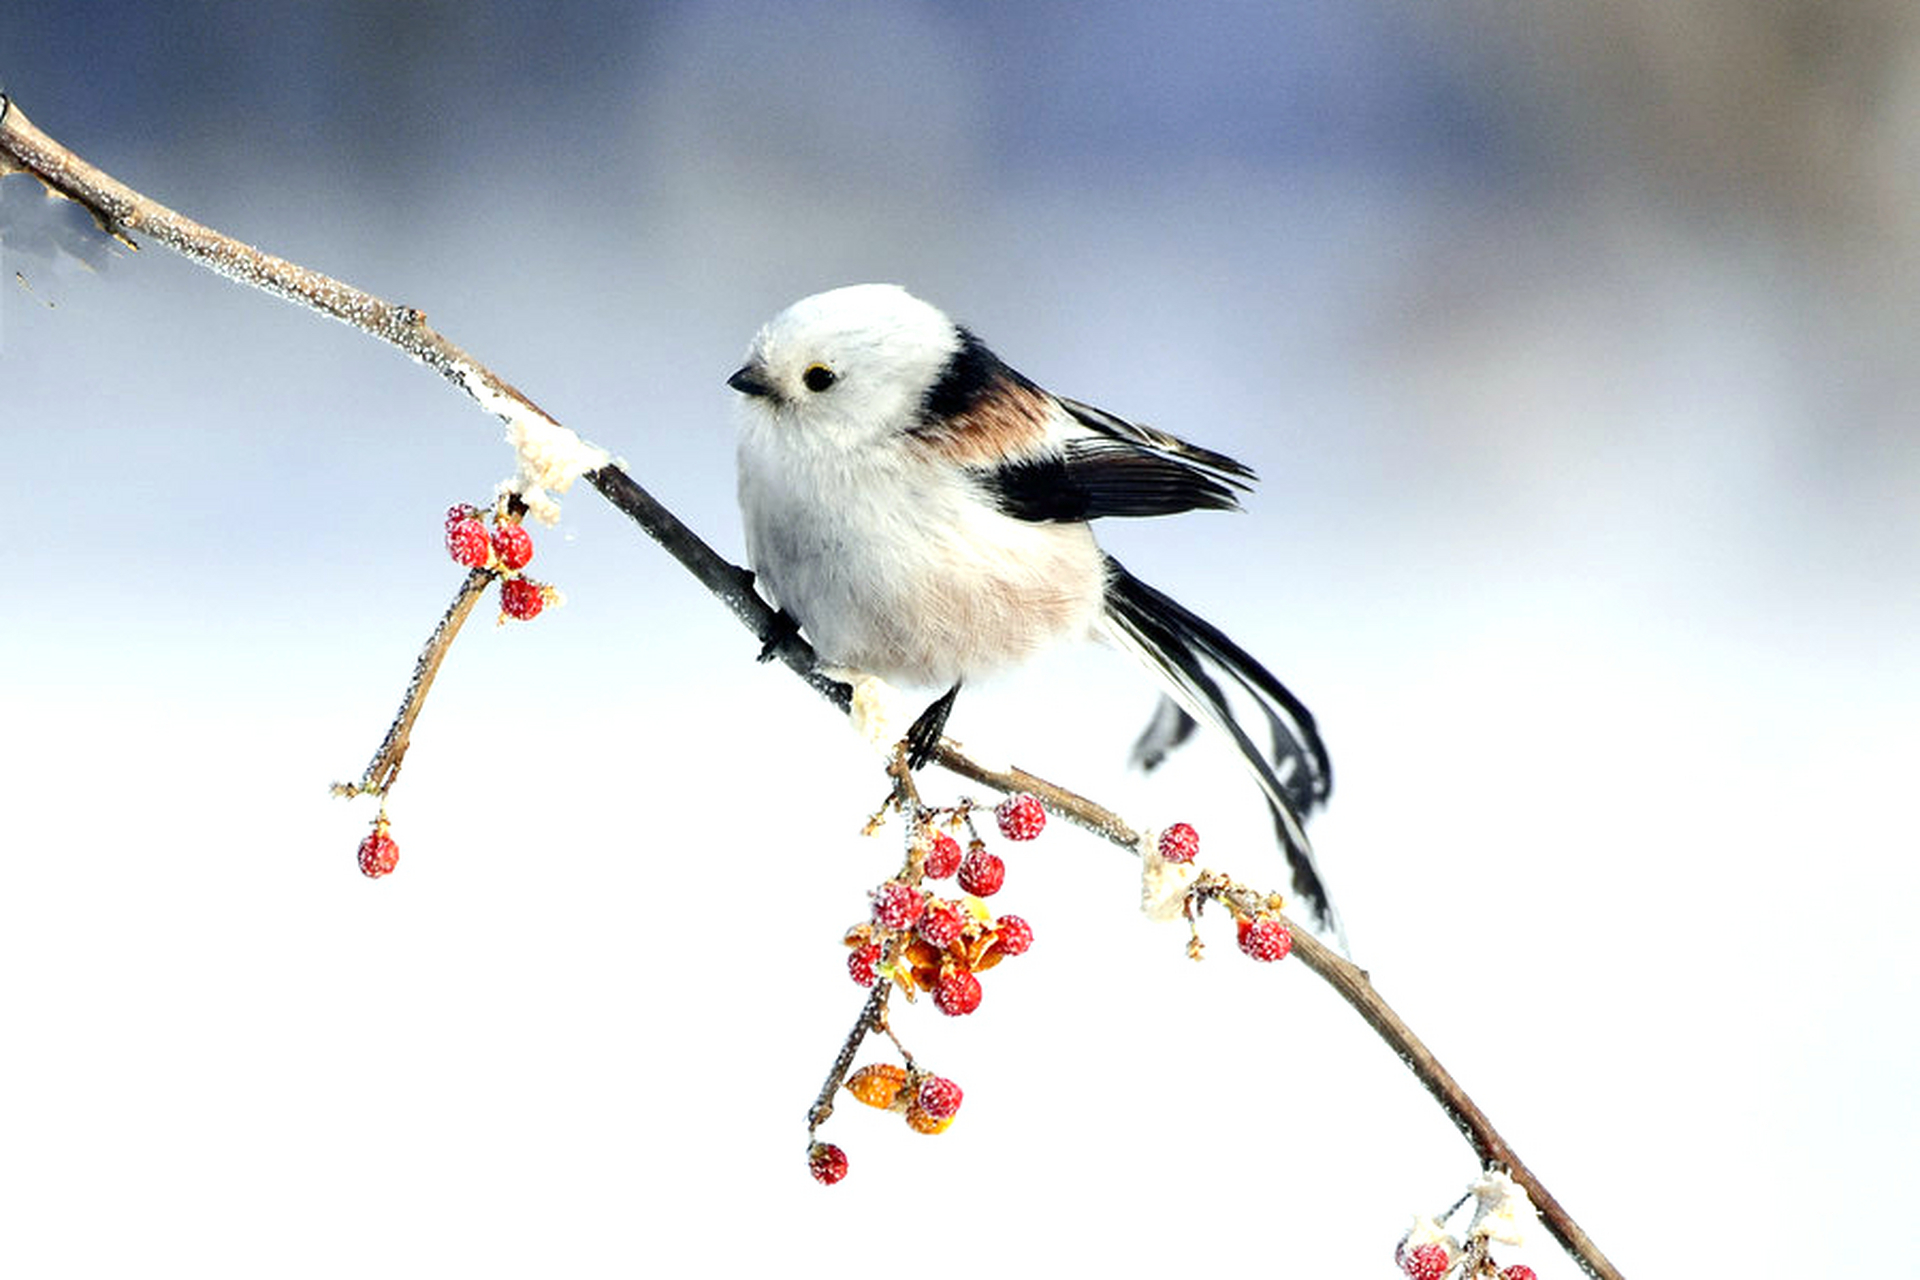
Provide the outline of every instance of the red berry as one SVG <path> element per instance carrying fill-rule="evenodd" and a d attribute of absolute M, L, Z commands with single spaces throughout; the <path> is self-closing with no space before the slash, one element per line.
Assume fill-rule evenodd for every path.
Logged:
<path fill-rule="evenodd" d="M 1532 1268 L 1523 1264 L 1514 1264 L 1507 1267 L 1500 1273 L 1502 1280 L 1537 1280 L 1536 1274 Z"/>
<path fill-rule="evenodd" d="M 396 842 L 389 836 L 385 824 L 378 826 L 361 841 L 358 850 L 359 869 L 369 878 L 379 878 L 392 872 L 396 867 L 399 854 Z"/>
<path fill-rule="evenodd" d="M 1032 944 L 1034 935 L 1031 927 L 1023 918 L 1010 914 L 999 917 L 994 924 L 994 930 L 997 936 L 995 946 L 1003 955 L 1012 956 L 1024 953 Z"/>
<path fill-rule="evenodd" d="M 446 547 L 451 558 L 457 563 L 470 568 L 482 568 L 488 563 L 490 552 L 489 542 L 485 528 L 480 521 L 469 515 L 447 525 L 445 532 Z"/>
<path fill-rule="evenodd" d="M 848 955 L 848 972 L 855 983 L 863 987 L 872 987 L 877 980 L 877 966 L 883 953 L 879 943 L 868 943 L 857 948 Z"/>
<path fill-rule="evenodd" d="M 935 1119 L 945 1119 L 955 1115 L 963 1100 L 963 1091 L 958 1084 L 944 1077 L 930 1076 L 921 1084 L 917 1097 L 918 1105 Z"/>
<path fill-rule="evenodd" d="M 971 971 L 961 968 L 954 968 L 943 973 L 938 980 L 933 996 L 934 1004 L 939 1011 L 949 1016 L 960 1016 L 972 1013 L 978 1008 L 982 997 L 982 989 L 978 979 Z"/>
<path fill-rule="evenodd" d="M 1196 857 L 1198 849 L 1198 833 L 1190 824 L 1182 822 L 1173 825 L 1161 833 L 1158 842 L 1159 856 L 1170 863 L 1189 863 Z"/>
<path fill-rule="evenodd" d="M 963 857 L 961 846 L 951 835 L 940 833 L 936 837 L 924 860 L 923 870 L 926 876 L 933 879 L 943 879 L 954 874 Z"/>
<path fill-rule="evenodd" d="M 897 930 L 908 928 L 917 920 L 923 908 L 924 898 L 920 891 L 900 881 L 888 881 L 872 891 L 872 920 L 884 928 Z"/>
<path fill-rule="evenodd" d="M 916 926 L 917 935 L 933 947 L 944 949 L 958 939 L 966 927 L 967 917 L 957 903 L 929 898 Z"/>
<path fill-rule="evenodd" d="M 544 607 L 545 601 L 539 585 L 527 579 L 515 578 L 501 583 L 501 608 L 505 615 L 520 620 L 530 620 L 538 615 Z"/>
<path fill-rule="evenodd" d="M 444 518 L 444 527 L 449 530 L 462 520 L 478 516 L 478 509 L 469 504 L 463 503 L 456 503 L 448 508 Z"/>
<path fill-rule="evenodd" d="M 1252 918 L 1238 921 L 1238 945 L 1243 952 L 1255 960 L 1266 962 L 1280 961 L 1290 953 L 1293 941 L 1290 931 L 1278 920 L 1266 917 Z"/>
<path fill-rule="evenodd" d="M 994 810 L 1000 831 L 1007 840 L 1018 841 L 1032 840 L 1040 834 L 1046 824 L 1046 812 L 1040 800 L 1031 794 L 1021 793 L 1005 798 Z"/>
<path fill-rule="evenodd" d="M 496 526 L 492 540 L 493 549 L 508 570 L 520 570 L 532 559 L 533 547 L 531 536 L 522 524 L 510 521 L 501 521 Z"/>
<path fill-rule="evenodd" d="M 844 1178 L 848 1171 L 848 1160 L 844 1151 L 833 1143 L 815 1143 L 810 1147 L 808 1159 L 811 1176 L 822 1185 L 832 1186 Z"/>
<path fill-rule="evenodd" d="M 1003 886 L 1006 873 L 1004 860 L 982 848 L 974 848 L 965 858 L 958 869 L 957 884 L 965 891 L 979 897 L 991 896 Z"/>
<path fill-rule="evenodd" d="M 1408 1250 L 1403 1248 L 1397 1251 L 1397 1259 L 1402 1270 L 1411 1280 L 1440 1280 L 1452 1266 L 1452 1260 L 1447 1246 L 1440 1241 L 1430 1240 Z"/>

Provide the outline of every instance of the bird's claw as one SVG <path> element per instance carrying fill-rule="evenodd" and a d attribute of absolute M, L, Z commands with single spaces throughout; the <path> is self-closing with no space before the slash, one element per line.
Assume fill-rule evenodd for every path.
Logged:
<path fill-rule="evenodd" d="M 760 636 L 762 647 L 757 657 L 759 663 L 771 662 L 785 643 L 798 635 L 801 629 L 800 622 L 783 608 L 775 613 L 767 631 Z"/>

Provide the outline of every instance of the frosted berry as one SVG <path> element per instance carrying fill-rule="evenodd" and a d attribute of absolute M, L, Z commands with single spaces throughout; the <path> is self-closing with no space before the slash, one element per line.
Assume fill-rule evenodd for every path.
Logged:
<path fill-rule="evenodd" d="M 1397 1260 L 1402 1271 L 1412 1280 L 1440 1280 L 1452 1266 L 1452 1260 L 1446 1244 L 1436 1240 L 1429 1240 L 1410 1249 L 1397 1250 Z"/>
<path fill-rule="evenodd" d="M 935 1119 L 945 1119 L 955 1115 L 963 1100 L 963 1091 L 958 1084 L 944 1077 L 930 1076 L 920 1086 L 916 1100 L 920 1108 Z"/>
<path fill-rule="evenodd" d="M 809 1170 L 813 1178 L 823 1185 L 831 1186 L 844 1178 L 848 1171 L 848 1160 L 844 1151 L 833 1143 L 814 1143 L 809 1150 Z"/>
<path fill-rule="evenodd" d="M 848 969 L 852 980 L 862 987 L 872 987 L 877 980 L 877 966 L 882 956 L 882 949 L 879 943 L 867 943 L 853 950 L 848 957 Z"/>
<path fill-rule="evenodd" d="M 1006 872 L 1004 860 L 982 848 L 974 848 L 960 864 L 956 882 L 963 890 L 978 897 L 986 897 L 998 892 L 1004 883 Z"/>
<path fill-rule="evenodd" d="M 516 578 L 501 583 L 501 608 L 504 615 L 520 620 L 530 620 L 538 615 L 544 607 L 545 601 L 539 586 L 528 579 Z"/>
<path fill-rule="evenodd" d="M 1255 960 L 1266 962 L 1278 961 L 1286 957 L 1292 949 L 1293 941 L 1290 931 L 1278 920 L 1267 917 L 1240 920 L 1237 925 L 1238 945 L 1243 952 Z"/>
<path fill-rule="evenodd" d="M 1031 794 L 1021 793 L 1005 798 L 994 810 L 999 828 L 1004 837 L 1012 841 L 1028 841 L 1038 836 L 1044 828 L 1046 821 L 1046 812 L 1040 800 Z"/>
<path fill-rule="evenodd" d="M 936 984 L 933 995 L 934 1004 L 939 1011 L 949 1016 L 960 1016 L 972 1013 L 978 1008 L 982 997 L 981 983 L 971 971 L 961 968 L 956 968 L 943 973 Z"/>
<path fill-rule="evenodd" d="M 1160 834 L 1158 842 L 1158 855 L 1166 861 L 1176 863 L 1191 863 L 1197 855 L 1199 841 L 1197 831 L 1189 823 L 1175 823 Z"/>
<path fill-rule="evenodd" d="M 479 515 L 478 509 L 470 504 L 462 503 L 455 503 L 448 508 L 444 518 L 444 527 L 449 530 L 461 521 Z"/>
<path fill-rule="evenodd" d="M 1024 953 L 1032 944 L 1034 935 L 1031 926 L 1022 918 L 1015 915 L 1004 915 L 998 918 L 993 926 L 997 937 L 994 945 L 1003 955 L 1014 956 Z"/>
<path fill-rule="evenodd" d="M 386 826 L 382 822 L 360 842 L 358 850 L 358 861 L 361 872 L 370 878 L 379 878 L 392 872 L 396 867 L 399 854 L 396 842 L 388 834 Z"/>
<path fill-rule="evenodd" d="M 1537 1280 L 1536 1274 L 1532 1268 L 1523 1264 L 1513 1264 L 1502 1270 L 1500 1274 L 1501 1280 Z"/>
<path fill-rule="evenodd" d="M 470 568 L 482 568 L 489 562 L 490 544 L 484 524 L 471 516 L 464 516 L 457 521 L 452 521 L 446 526 L 445 537 L 448 553 L 455 562 Z"/>
<path fill-rule="evenodd" d="M 533 554 L 533 546 L 531 536 L 521 523 L 501 520 L 496 526 L 492 540 L 493 549 L 507 569 L 517 571 L 530 562 Z"/>
<path fill-rule="evenodd" d="M 896 930 L 905 929 L 914 924 L 922 911 L 924 899 L 920 891 L 900 881 L 887 881 L 872 892 L 872 920 L 883 928 Z"/>
<path fill-rule="evenodd" d="M 916 934 L 934 948 L 945 949 L 960 937 L 966 927 L 967 917 L 957 903 L 929 898 L 916 926 Z"/>
<path fill-rule="evenodd" d="M 960 865 L 963 856 L 961 846 L 950 834 L 939 833 L 924 860 L 923 869 L 926 876 L 933 879 L 943 879 L 953 875 Z"/>

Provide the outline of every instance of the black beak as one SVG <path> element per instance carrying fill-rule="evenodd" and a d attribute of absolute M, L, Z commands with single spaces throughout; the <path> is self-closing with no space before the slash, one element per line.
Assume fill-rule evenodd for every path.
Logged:
<path fill-rule="evenodd" d="M 727 380 L 728 386 L 741 393 L 758 397 L 768 397 L 774 394 L 775 388 L 769 383 L 756 365 L 748 364 L 735 371 Z"/>

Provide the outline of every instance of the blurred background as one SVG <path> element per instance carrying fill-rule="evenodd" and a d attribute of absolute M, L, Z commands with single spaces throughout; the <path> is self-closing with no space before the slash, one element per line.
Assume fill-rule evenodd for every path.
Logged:
<path fill-rule="evenodd" d="M 1237 4 L 10 4 L 0 31 L 0 84 L 40 126 L 133 187 L 243 239 L 411 305 L 631 471 L 735 559 L 729 374 L 757 324 L 799 295 L 854 280 L 898 280 L 963 320 L 1040 383 L 1245 458 L 1264 478 L 1247 512 L 1103 528 L 1114 554 L 1259 653 L 1318 713 L 1338 782 L 1315 834 L 1360 962 L 1625 1272 L 1899 1273 L 1917 1162 L 1912 723 L 1920 712 L 1920 360 L 1920 17 L 1897 0 Z M 327 797 L 371 755 L 458 573 L 440 550 L 440 513 L 511 472 L 496 423 L 379 344 L 149 248 L 112 254 L 27 178 L 0 180 L 0 370 L 13 588 L 0 620 L 0 785 L 8 801 L 0 992 L 7 1047 L 0 1271 L 86 1277 L 185 1263 L 199 1274 L 628 1274 L 645 1268 L 825 1275 L 902 1260 L 925 1276 L 1084 1271 L 1384 1275 L 1410 1215 L 1444 1209 L 1475 1173 L 1470 1152 L 1391 1055 L 1302 967 L 1248 965 L 1217 918 L 1196 966 L 1179 927 L 1146 923 L 1129 859 L 1063 827 L 1014 852 L 998 907 L 1027 916 L 1040 938 L 963 1021 L 903 1006 L 895 1027 L 917 1056 L 968 1090 L 960 1122 L 936 1139 L 848 1103 L 823 1131 L 854 1163 L 832 1192 L 805 1177 L 803 1115 L 859 1005 L 838 939 L 898 850 L 858 831 L 885 791 L 875 759 L 706 595 L 590 491 L 576 491 L 531 566 L 568 604 L 528 626 L 472 625 L 446 664 L 390 808 L 402 864 L 376 884 L 353 867 L 373 806 Z M 1257 798 L 1223 752 L 1200 743 L 1144 782 L 1123 767 L 1154 694 L 1123 657 L 1089 648 L 968 695 L 950 732 L 1157 825 L 1193 821 L 1208 863 L 1274 885 L 1283 878 Z M 1546 1235 L 1503 1259 L 1574 1274 Z"/>

